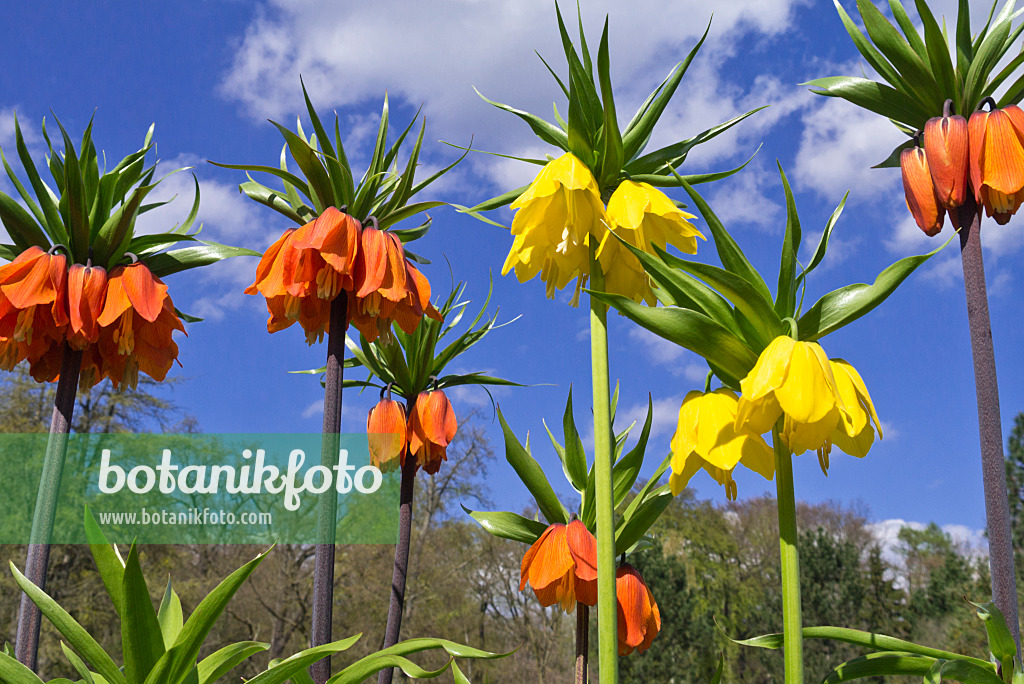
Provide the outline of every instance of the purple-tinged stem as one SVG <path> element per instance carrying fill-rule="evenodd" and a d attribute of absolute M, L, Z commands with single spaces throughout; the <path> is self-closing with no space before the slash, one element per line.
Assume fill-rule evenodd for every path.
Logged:
<path fill-rule="evenodd" d="M 29 581 L 44 590 L 49 558 L 50 544 L 67 451 L 68 440 L 79 381 L 82 351 L 73 349 L 65 342 L 63 348 L 61 366 L 54 406 L 30 535 L 25 575 Z M 39 609 L 26 595 L 22 593 L 19 610 L 15 652 L 16 658 L 29 669 L 36 670 L 41 616 Z"/>
<path fill-rule="evenodd" d="M 311 648 L 332 642 L 335 550 L 337 515 L 337 496 L 332 488 L 319 498 L 318 505 L 318 519 L 315 549 L 312 618 Z M 339 462 L 343 373 L 343 365 L 347 324 L 348 294 L 343 291 L 332 301 L 328 334 L 328 352 L 325 383 L 321 464 L 332 470 Z M 311 665 L 309 672 L 316 684 L 324 684 L 331 676 L 330 658 L 327 657 Z"/>
<path fill-rule="evenodd" d="M 980 231 L 981 214 L 973 199 L 969 198 L 967 203 L 959 208 L 961 254 L 976 387 L 989 547 L 993 600 L 1004 616 L 1015 638 L 1019 658 L 1021 651 L 1013 551 L 1004 459 L 996 368 L 985 280 Z"/>
<path fill-rule="evenodd" d="M 575 684 L 587 684 L 588 680 L 589 622 L 589 606 L 577 601 L 576 649 L 575 672 Z"/>
<path fill-rule="evenodd" d="M 385 639 L 383 647 L 389 648 L 398 642 L 403 614 L 410 547 L 413 499 L 416 468 L 416 457 L 409 453 L 402 468 L 399 517 L 399 537 L 396 545 L 392 585 Z M 392 684 L 393 668 L 388 668 L 381 671 L 378 678 L 378 684 Z"/>

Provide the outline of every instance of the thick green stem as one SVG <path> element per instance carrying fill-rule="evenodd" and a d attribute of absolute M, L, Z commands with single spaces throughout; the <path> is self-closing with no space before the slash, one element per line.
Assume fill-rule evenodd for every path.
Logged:
<path fill-rule="evenodd" d="M 803 647 L 797 523 L 791 452 L 781 440 L 777 425 L 773 430 L 773 440 L 775 459 L 781 564 L 781 573 L 783 608 L 784 660 L 786 684 L 803 684 Z"/>
<path fill-rule="evenodd" d="M 607 330 L 607 306 L 591 297 L 591 339 L 593 398 L 597 535 L 599 679 L 600 684 L 616 684 L 618 680 L 617 610 L 615 584 L 614 502 L 612 480 L 612 431 L 610 405 Z M 596 256 L 596 246 L 592 244 L 590 250 L 591 287 L 596 290 L 604 290 L 604 276 Z"/>

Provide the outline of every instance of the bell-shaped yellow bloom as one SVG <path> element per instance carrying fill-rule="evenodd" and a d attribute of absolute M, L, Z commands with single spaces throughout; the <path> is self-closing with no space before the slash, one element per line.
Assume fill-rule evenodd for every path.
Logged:
<path fill-rule="evenodd" d="M 602 235 L 605 230 L 606 215 L 596 181 L 588 167 L 571 153 L 567 153 L 545 165 L 532 184 L 509 208 L 516 211 L 511 228 L 514 242 L 502 269 L 502 276 L 514 269 L 519 282 L 525 282 L 540 274 L 546 285 L 547 296 L 553 299 L 555 291 L 564 288 L 573 278 L 577 278 L 577 293 L 589 271 L 589 242 L 591 234 Z"/>
<path fill-rule="evenodd" d="M 712 392 L 706 393 L 694 390 L 687 394 L 680 409 L 677 429 L 671 441 L 672 450 L 670 485 L 673 495 L 679 494 L 698 470 L 703 468 L 720 484 L 725 486 L 728 499 L 735 500 L 737 495 L 736 486 L 732 478 L 732 470 L 740 463 L 771 481 L 774 476 L 774 452 L 760 435 L 736 426 L 738 398 L 731 390 L 721 388 Z"/>
<path fill-rule="evenodd" d="M 745 428 L 760 435 L 767 432 L 784 416 L 781 438 L 794 454 L 800 454 L 810 449 L 827 451 L 831 443 L 830 438 L 840 421 L 850 417 L 836 383 L 829 360 L 824 351 L 817 343 L 797 341 L 787 336 L 781 336 L 774 339 L 761 354 L 753 369 L 741 382 L 742 395 L 739 399 L 736 420 L 737 429 Z"/>
<path fill-rule="evenodd" d="M 696 237 L 705 238 L 688 220 L 695 216 L 682 211 L 661 191 L 648 184 L 625 180 L 616 189 L 609 200 L 607 208 L 608 226 L 615 234 L 634 247 L 653 254 L 652 244 L 664 249 L 669 243 L 685 253 L 694 254 L 697 249 Z M 656 304 L 650 281 L 639 260 L 607 232 L 602 239 L 598 256 L 605 278 L 605 291 L 628 297 L 638 302 L 643 301 L 650 305 Z"/>
<path fill-rule="evenodd" d="M 869 393 L 860 375 L 854 367 L 843 359 L 831 359 L 830 363 L 839 393 L 846 408 L 846 412 L 842 414 L 842 419 L 831 436 L 832 444 L 849 454 L 860 458 L 865 457 L 874 442 L 874 430 L 871 422 L 878 431 L 879 438 L 883 438 L 881 425 Z"/>

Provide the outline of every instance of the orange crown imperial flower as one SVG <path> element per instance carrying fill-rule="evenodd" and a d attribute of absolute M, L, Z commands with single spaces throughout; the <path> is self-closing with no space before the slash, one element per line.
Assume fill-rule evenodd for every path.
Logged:
<path fill-rule="evenodd" d="M 993 218 L 1001 225 L 1006 224 L 1024 200 L 1024 113 L 1015 104 L 988 112 L 979 109 L 972 114 L 968 123 L 970 177 L 977 203 L 984 206 L 988 216 Z"/>
<path fill-rule="evenodd" d="M 652 594 L 639 572 L 631 564 L 623 563 L 616 571 L 616 589 L 618 626 L 617 631 L 619 656 L 629 655 L 635 650 L 642 653 L 650 646 L 654 638 L 660 630 L 661 624 L 660 612 Z"/>
<path fill-rule="evenodd" d="M 395 400 L 383 399 L 368 412 L 367 429 L 370 455 L 372 464 L 385 471 L 390 470 L 399 462 L 404 462 L 407 444 L 407 432 L 406 413 L 401 403 Z"/>
<path fill-rule="evenodd" d="M 574 519 L 567 524 L 558 523 L 550 525 L 526 552 L 522 561 L 520 591 L 530 585 L 542 606 L 547 607 L 558 603 L 565 612 L 572 613 L 577 602 L 590 606 L 596 605 L 597 598 L 596 539 L 581 521 Z"/>
<path fill-rule="evenodd" d="M 172 331 L 186 332 L 176 313 L 165 284 L 151 272 L 145 264 L 137 262 L 113 269 L 108 278 L 105 305 L 97 321 L 101 328 L 98 344 L 103 366 L 98 369 L 100 378 L 105 374 L 116 388 L 124 382 L 134 389 L 137 385 L 139 371 L 143 372 L 158 381 L 162 381 L 177 358 L 178 348 L 172 337 Z"/>
<path fill-rule="evenodd" d="M 420 392 L 410 413 L 407 428 L 408 454 L 416 458 L 417 466 L 422 467 L 426 473 L 431 474 L 438 472 L 442 461 L 447 460 L 446 449 L 457 433 L 457 420 L 450 402 L 442 390 Z"/>
<path fill-rule="evenodd" d="M 98 320 L 103 310 L 106 298 L 107 286 L 107 274 L 104 268 L 90 265 L 73 264 L 69 269 L 68 280 L 68 299 L 70 328 L 66 339 L 74 349 L 83 349 L 88 345 L 98 341 L 100 332 Z"/>
<path fill-rule="evenodd" d="M 950 114 L 951 101 L 947 99 L 942 117 L 934 117 L 928 120 L 924 129 L 924 148 L 931 177 L 939 203 L 947 210 L 951 210 L 963 204 L 966 198 L 969 184 L 969 168 L 968 121 L 962 116 Z M 956 212 L 950 212 L 951 221 L 957 222 Z"/>
<path fill-rule="evenodd" d="M 900 163 L 907 206 L 919 227 L 929 236 L 933 236 L 941 232 L 946 211 L 941 203 L 933 184 L 928 158 L 925 150 L 919 147 L 904 149 L 900 156 Z"/>
<path fill-rule="evenodd" d="M 27 359 L 33 366 L 47 354 L 54 342 L 62 342 L 68 321 L 66 293 L 67 281 L 66 257 L 58 253 L 51 253 L 32 245 L 13 261 L 0 268 L 0 368 L 10 371 L 18 363 Z"/>

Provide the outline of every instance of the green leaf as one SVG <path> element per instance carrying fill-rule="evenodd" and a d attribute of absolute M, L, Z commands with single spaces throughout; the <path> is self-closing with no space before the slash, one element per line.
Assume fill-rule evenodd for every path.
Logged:
<path fill-rule="evenodd" d="M 44 233 L 29 213 L 12 198 L 0 191 L 0 220 L 20 252 L 34 245 L 46 250 L 51 246 Z"/>
<path fill-rule="evenodd" d="M 61 204 L 67 199 L 67 216 L 70 233 L 70 246 L 76 261 L 83 262 L 88 253 L 90 230 L 88 219 L 88 210 L 81 167 L 73 143 L 58 119 L 57 121 L 64 139 L 65 150 L 64 175 L 65 188 L 61 200 Z"/>
<path fill-rule="evenodd" d="M 786 199 L 787 213 L 786 229 L 782 249 L 777 293 L 774 309 L 780 320 L 779 330 L 781 330 L 781 318 L 795 315 L 796 303 L 796 281 L 797 259 L 802 238 L 800 222 L 791 188 L 782 167 L 778 164 L 779 172 L 783 182 Z M 756 319 L 746 316 L 756 323 Z"/>
<path fill-rule="evenodd" d="M 604 115 L 603 122 L 603 131 L 604 143 L 602 153 L 601 169 L 599 178 L 602 187 L 606 187 L 617 179 L 621 171 L 624 160 L 624 146 L 618 126 L 610 76 L 608 37 L 608 17 L 605 23 L 598 53 L 598 71 Z"/>
<path fill-rule="evenodd" d="M 694 202 L 696 207 L 707 223 L 713 237 L 718 255 L 724 267 L 729 271 L 737 275 L 752 285 L 762 296 L 766 302 L 772 301 L 772 296 L 765 282 L 759 273 L 748 260 L 741 249 L 703 198 L 692 188 L 691 183 L 687 182 L 673 170 L 673 173 Z"/>
<path fill-rule="evenodd" d="M 562 462 L 563 468 L 567 477 L 574 488 L 581 492 L 585 490 L 587 474 L 587 460 L 583 445 L 574 421 L 572 399 L 572 390 L 571 385 L 566 406 L 563 416 L 563 432 L 565 440 Z"/>
<path fill-rule="evenodd" d="M 293 158 L 309 182 L 308 195 L 314 203 L 317 214 L 322 213 L 328 206 L 336 206 L 334 191 L 326 170 L 316 151 L 300 137 L 282 125 L 271 121 L 285 139 L 286 143 Z M 254 170 L 264 171 L 282 177 L 283 172 L 272 167 L 262 167 Z M 292 184 L 301 189 L 302 185 L 289 180 Z"/>
<path fill-rule="evenodd" d="M 984 623 L 988 639 L 989 649 L 1000 663 L 1010 662 L 1017 654 L 1016 641 L 1007 626 L 1005 618 L 996 604 L 992 601 L 983 604 L 967 601 L 977 609 L 977 615 Z"/>
<path fill-rule="evenodd" d="M 917 146 L 914 140 L 912 139 L 897 146 L 889 155 L 885 160 L 871 167 L 872 169 L 889 168 L 900 168 L 900 158 L 904 149 L 911 149 Z"/>
<path fill-rule="evenodd" d="M 42 613 L 77 652 L 100 674 L 111 684 L 127 684 L 126 679 L 110 657 L 89 633 L 47 594 L 26 579 L 12 562 L 10 567 L 16 582 L 21 589 L 40 609 Z"/>
<path fill-rule="evenodd" d="M 868 677 L 889 675 L 916 676 L 924 677 L 933 666 L 933 659 L 910 654 L 892 653 L 873 653 L 861 657 L 855 658 L 839 665 L 824 679 L 824 684 L 834 684 Z"/>
<path fill-rule="evenodd" d="M 950 55 L 948 43 L 925 0 L 915 0 L 916 7 L 923 24 L 925 39 L 927 46 L 927 58 L 930 62 L 932 72 L 941 85 L 941 89 L 944 94 L 954 100 L 954 106 L 957 113 L 963 113 L 960 101 L 961 91 L 957 88 L 955 71 Z"/>
<path fill-rule="evenodd" d="M 507 424 L 499 407 L 497 413 L 504 434 L 506 458 L 535 500 L 541 513 L 549 523 L 568 523 L 568 513 L 558 498 L 537 462 L 521 444 Z"/>
<path fill-rule="evenodd" d="M 246 684 L 283 684 L 296 674 L 305 671 L 307 667 L 324 658 L 346 650 L 352 646 L 362 635 L 358 634 L 349 638 L 304 650 L 278 662 L 274 666 L 251 679 L 246 680 Z M 329 681 L 334 682 L 333 676 Z"/>
<path fill-rule="evenodd" d="M 799 320 L 799 338 L 803 341 L 814 341 L 848 324 L 866 314 L 885 301 L 911 273 L 946 246 L 953 238 L 952 236 L 945 244 L 926 254 L 903 258 L 883 270 L 871 285 L 861 283 L 848 285 L 824 295 Z"/>
<path fill-rule="evenodd" d="M 655 125 L 662 115 L 693 59 L 703 44 L 710 29 L 710 20 L 701 38 L 683 61 L 678 64 L 656 91 L 649 105 L 645 105 L 629 125 L 622 136 L 624 159 L 631 160 L 638 154 L 649 139 Z"/>
<path fill-rule="evenodd" d="M 855 46 L 871 67 L 881 75 L 889 83 L 902 89 L 907 87 L 906 82 L 896 69 L 891 65 L 864 34 L 860 32 L 855 23 L 842 6 L 838 0 L 833 0 L 835 6 L 845 27 Z"/>
<path fill-rule="evenodd" d="M 85 505 L 84 518 L 85 535 L 90 546 L 90 550 L 106 590 L 119 616 L 122 615 L 124 562 L 114 548 L 107 540 L 88 507 Z"/>
<path fill-rule="evenodd" d="M 43 680 L 38 677 L 33 671 L 12 657 L 4 653 L 0 653 L 0 679 L 7 684 L 44 684 Z"/>
<path fill-rule="evenodd" d="M 564 150 L 568 151 L 569 147 L 567 134 L 558 127 L 528 112 L 516 109 L 508 105 L 490 100 L 474 88 L 478 95 L 485 101 L 494 106 L 517 116 L 527 123 L 536 135 L 549 144 Z"/>
<path fill-rule="evenodd" d="M 951 652 L 920 645 L 915 643 L 889 636 L 853 629 L 827 626 L 803 627 L 803 639 L 828 639 L 866 648 L 884 651 L 909 653 L 934 659 L 961 659 L 979 666 L 990 666 L 985 661 Z M 780 633 L 775 633 L 737 641 L 726 635 L 733 643 L 742 646 L 776 649 L 784 647 L 784 636 Z"/>
<path fill-rule="evenodd" d="M 623 296 L 593 292 L 593 297 L 611 306 L 638 324 L 656 334 L 698 354 L 717 366 L 738 384 L 738 378 L 744 378 L 756 362 L 758 356 L 734 334 L 708 317 L 695 311 L 675 307 L 653 308 L 637 303 Z"/>
<path fill-rule="evenodd" d="M 510 512 L 487 512 L 473 511 L 462 505 L 463 510 L 481 525 L 486 531 L 495 536 L 532 545 L 549 526 L 543 523 L 526 518 L 520 515 Z"/>
<path fill-rule="evenodd" d="M 40 207 L 46 218 L 46 224 L 47 232 L 55 244 L 68 244 L 68 235 L 58 208 L 58 198 L 42 180 L 27 148 L 16 115 L 15 117 L 15 132 L 16 148 L 20 159 L 38 200 Z"/>
<path fill-rule="evenodd" d="M 392 668 L 397 668 L 410 677 L 419 679 L 434 678 L 446 672 L 453 662 L 451 658 L 440 668 L 436 670 L 427 670 L 408 659 L 397 655 L 383 655 L 375 653 L 361 659 L 343 670 L 329 680 L 330 684 L 356 684 L 385 669 Z"/>
<path fill-rule="evenodd" d="M 67 647 L 65 643 L 61 640 L 60 644 L 62 651 L 65 656 L 82 679 L 85 684 L 95 684 L 95 679 L 82 659 L 77 656 L 72 650 Z"/>
<path fill-rule="evenodd" d="M 169 578 L 162 600 L 157 613 L 157 617 L 165 649 L 170 648 L 178 637 L 183 625 L 183 614 L 180 600 L 177 594 L 173 591 L 171 582 Z"/>
<path fill-rule="evenodd" d="M 921 38 L 913 22 L 910 18 L 900 0 L 889 0 L 889 6 L 907 41 L 916 54 L 923 60 L 928 60 L 928 53 L 925 43 Z"/>
<path fill-rule="evenodd" d="M 885 57 L 890 61 L 903 77 L 904 91 L 915 95 L 918 100 L 937 110 L 941 110 L 942 100 L 938 85 L 932 75 L 929 67 L 923 63 L 920 57 L 870 0 L 857 0 L 857 5 L 867 31 L 873 42 Z"/>
<path fill-rule="evenodd" d="M 915 129 L 922 129 L 928 118 L 933 114 L 915 99 L 889 86 L 859 77 L 838 76 L 817 79 L 801 84 L 811 86 L 821 90 L 812 90 L 815 94 L 832 97 L 839 97 L 868 110 L 903 123 Z"/>
<path fill-rule="evenodd" d="M 822 262 L 826 254 L 831 233 L 843 210 L 850 192 L 847 192 L 828 220 L 820 238 L 817 246 L 808 265 L 799 275 L 796 280 L 797 286 Z"/>
<path fill-rule="evenodd" d="M 145 684 L 179 684 L 194 666 L 202 644 L 227 604 L 238 589 L 266 556 L 266 551 L 244 565 L 226 578 L 202 600 L 185 623 L 173 647 L 166 651 L 149 673 L 145 680 Z"/>
<path fill-rule="evenodd" d="M 770 300 L 766 301 L 756 287 L 741 276 L 726 270 L 711 265 L 679 258 L 667 253 L 655 246 L 658 253 L 668 266 L 681 269 L 703 280 L 723 295 L 751 322 L 765 346 L 773 339 L 784 331 L 784 325 L 780 317 L 771 306 Z"/>
<path fill-rule="evenodd" d="M 972 112 L 978 102 L 989 74 L 1005 52 L 1003 44 L 1010 32 L 1010 21 L 995 24 L 991 33 L 983 40 L 972 61 L 964 83 L 964 102 L 965 108 L 970 107 Z"/>
<path fill-rule="evenodd" d="M 649 392 L 648 411 L 644 426 L 635 447 L 613 465 L 613 495 L 614 507 L 618 508 L 635 483 L 643 463 L 646 447 L 651 431 L 653 416 L 653 407 L 652 398 Z"/>
<path fill-rule="evenodd" d="M 125 676 L 131 682 L 143 682 L 155 664 L 165 652 L 161 629 L 140 567 L 137 547 L 133 544 L 126 559 L 122 585 L 123 598 L 121 619 L 122 651 L 124 659 Z"/>
<path fill-rule="evenodd" d="M 625 552 L 643 536 L 672 501 L 673 497 L 670 491 L 663 491 L 649 497 L 638 506 L 631 515 L 625 516 L 615 534 L 615 554 L 619 555 Z"/>
<path fill-rule="evenodd" d="M 239 664 L 253 655 L 265 651 L 269 648 L 269 644 L 252 641 L 244 641 L 230 644 L 211 654 L 198 663 L 197 667 L 199 684 L 212 684 L 222 677 Z"/>
<path fill-rule="evenodd" d="M 156 254 L 146 258 L 145 262 L 156 277 L 162 277 L 185 270 L 212 264 L 227 258 L 242 256 L 261 256 L 261 253 L 250 249 L 229 246 L 201 240 L 202 246 L 184 248 Z"/>

